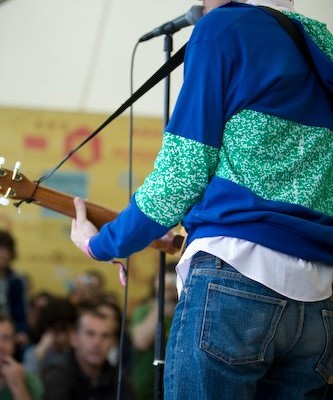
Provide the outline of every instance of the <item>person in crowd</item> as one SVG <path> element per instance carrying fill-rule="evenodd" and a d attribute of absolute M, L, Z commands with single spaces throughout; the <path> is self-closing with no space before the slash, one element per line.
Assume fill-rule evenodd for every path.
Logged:
<path fill-rule="evenodd" d="M 41 376 L 42 372 L 48 365 L 58 363 L 62 361 L 70 350 L 70 337 L 76 318 L 76 308 L 71 304 L 67 298 L 55 297 L 49 300 L 49 304 L 45 305 L 41 310 L 37 319 L 37 328 L 39 339 L 36 344 L 32 345 L 25 350 L 23 357 L 23 363 L 26 370 L 35 374 Z"/>
<path fill-rule="evenodd" d="M 13 320 L 8 315 L 0 314 L 0 400 L 43 400 L 43 386 L 38 377 L 30 373 L 24 371 L 23 365 L 18 362 L 13 356 L 15 351 L 15 326 Z"/>
<path fill-rule="evenodd" d="M 115 303 L 103 301 L 96 306 L 96 310 L 100 313 L 104 315 L 111 321 L 112 325 L 112 343 L 107 357 L 110 364 L 114 366 L 118 366 L 119 360 L 119 346 L 121 327 L 121 319 L 122 321 L 121 311 L 118 305 Z"/>
<path fill-rule="evenodd" d="M 333 274 L 333 100 L 333 37 L 324 24 L 296 13 L 291 0 L 203 0 L 203 16 L 194 28 L 185 52 L 184 79 L 174 110 L 165 130 L 162 146 L 155 162 L 153 171 L 136 191 L 126 209 L 99 230 L 87 219 L 83 200 L 75 197 L 76 216 L 72 225 L 71 237 L 76 246 L 96 260 L 109 261 L 116 257 L 125 257 L 144 248 L 181 222 L 187 232 L 186 249 L 177 267 L 180 299 L 176 308 L 166 351 L 164 400 L 193 399 L 264 400 L 315 400 L 325 398 L 329 377 L 333 372 L 333 306 L 331 301 Z M 282 12 L 293 23 L 308 53 L 300 48 L 271 12 Z"/>
<path fill-rule="evenodd" d="M 113 325 L 114 329 L 113 342 L 109 351 L 107 359 L 110 364 L 115 367 L 119 367 L 120 359 L 118 358 L 122 357 L 122 365 L 123 373 L 127 378 L 129 377 L 132 364 L 132 351 L 131 353 L 132 345 L 131 340 L 128 334 L 126 324 L 127 321 L 125 321 L 123 336 L 123 343 L 121 343 L 121 330 L 123 315 L 122 317 L 122 312 L 118 304 L 115 299 L 115 295 L 111 296 L 111 293 L 108 293 L 98 305 L 96 306 L 96 310 L 110 319 Z M 120 347 L 122 344 L 122 352 Z"/>
<path fill-rule="evenodd" d="M 117 369 L 112 366 L 108 363 L 107 358 L 113 339 L 114 329 L 110 318 L 93 309 L 82 311 L 78 318 L 76 327 L 72 335 L 71 342 L 73 350 L 62 363 L 57 363 L 46 368 L 43 374 L 43 380 L 45 387 L 45 400 L 111 400 L 117 398 Z M 127 381 L 123 378 L 121 388 L 121 400 L 136 399 Z"/>
<path fill-rule="evenodd" d="M 112 290 L 105 290 L 103 291 L 102 302 L 105 302 L 118 305 L 120 304 L 120 302 L 119 298 L 118 293 L 116 293 Z"/>
<path fill-rule="evenodd" d="M 27 316 L 28 332 L 29 340 L 29 344 L 36 344 L 40 339 L 40 328 L 38 323 L 40 314 L 44 308 L 48 306 L 51 301 L 54 297 L 52 294 L 47 291 L 41 291 L 31 296 L 28 303 Z"/>
<path fill-rule="evenodd" d="M 6 231 L 0 230 L 0 312 L 10 315 L 15 323 L 16 329 L 16 340 L 20 348 L 24 348 L 28 341 L 27 328 L 28 330 L 27 319 L 27 296 L 24 279 L 16 273 L 12 266 L 17 254 L 16 253 L 16 242 L 12 234 Z"/>
<path fill-rule="evenodd" d="M 69 296 L 70 300 L 74 306 L 81 309 L 94 307 L 103 299 L 104 281 L 102 274 L 101 275 L 98 271 L 90 270 L 76 277 L 70 290 Z"/>
<path fill-rule="evenodd" d="M 157 300 L 158 278 L 154 277 L 152 296 L 142 302 L 134 309 L 131 320 L 131 337 L 132 347 L 131 382 L 139 400 L 154 400 L 154 384 L 155 368 L 153 364 L 155 356 L 155 341 L 158 318 L 158 307 Z M 177 301 L 176 278 L 175 267 L 175 263 L 167 263 L 165 270 L 164 314 L 165 338 L 167 340 L 171 326 L 174 311 Z"/>

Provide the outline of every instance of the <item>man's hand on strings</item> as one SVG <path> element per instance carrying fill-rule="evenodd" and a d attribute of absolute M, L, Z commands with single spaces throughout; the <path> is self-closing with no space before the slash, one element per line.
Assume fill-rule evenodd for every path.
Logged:
<path fill-rule="evenodd" d="M 80 249 L 84 252 L 84 245 L 86 240 L 91 237 L 97 234 L 98 232 L 97 228 L 87 219 L 86 207 L 84 201 L 78 197 L 74 197 L 74 204 L 76 212 L 76 218 L 72 220 L 71 235 L 71 239 L 74 244 Z"/>

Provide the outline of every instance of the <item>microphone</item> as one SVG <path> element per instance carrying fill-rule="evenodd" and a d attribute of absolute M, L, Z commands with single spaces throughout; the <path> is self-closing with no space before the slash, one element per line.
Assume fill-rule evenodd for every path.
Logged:
<path fill-rule="evenodd" d="M 202 16 L 203 12 L 203 6 L 193 5 L 186 14 L 180 16 L 170 21 L 165 23 L 142 36 L 139 40 L 139 42 L 150 40 L 152 38 L 159 36 L 163 34 L 172 34 L 187 26 L 196 24 Z"/>

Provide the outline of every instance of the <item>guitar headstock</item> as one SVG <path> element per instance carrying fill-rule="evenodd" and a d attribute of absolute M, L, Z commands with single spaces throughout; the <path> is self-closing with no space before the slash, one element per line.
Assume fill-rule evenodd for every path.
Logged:
<path fill-rule="evenodd" d="M 16 162 L 14 169 L 12 171 L 4 168 L 5 161 L 3 157 L 0 157 L 0 192 L 3 196 L 0 199 L 0 205 L 6 206 L 10 203 L 10 199 L 20 200 L 29 199 L 34 190 L 35 184 L 30 181 L 23 175 L 19 172 L 20 162 Z"/>

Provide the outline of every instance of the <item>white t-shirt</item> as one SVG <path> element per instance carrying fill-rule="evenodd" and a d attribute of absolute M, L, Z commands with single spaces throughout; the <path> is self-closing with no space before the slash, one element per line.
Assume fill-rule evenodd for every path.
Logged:
<path fill-rule="evenodd" d="M 189 270 L 191 259 L 197 252 L 202 251 L 213 255 L 225 261 L 245 276 L 291 299 L 307 302 L 323 300 L 329 298 L 332 294 L 333 272 L 333 267 L 325 264 L 307 261 L 278 252 L 254 243 L 239 239 L 227 237 L 214 237 L 194 240 L 188 247 L 181 258 L 176 268 L 177 272 L 177 287 L 179 296 L 181 291 Z"/>

